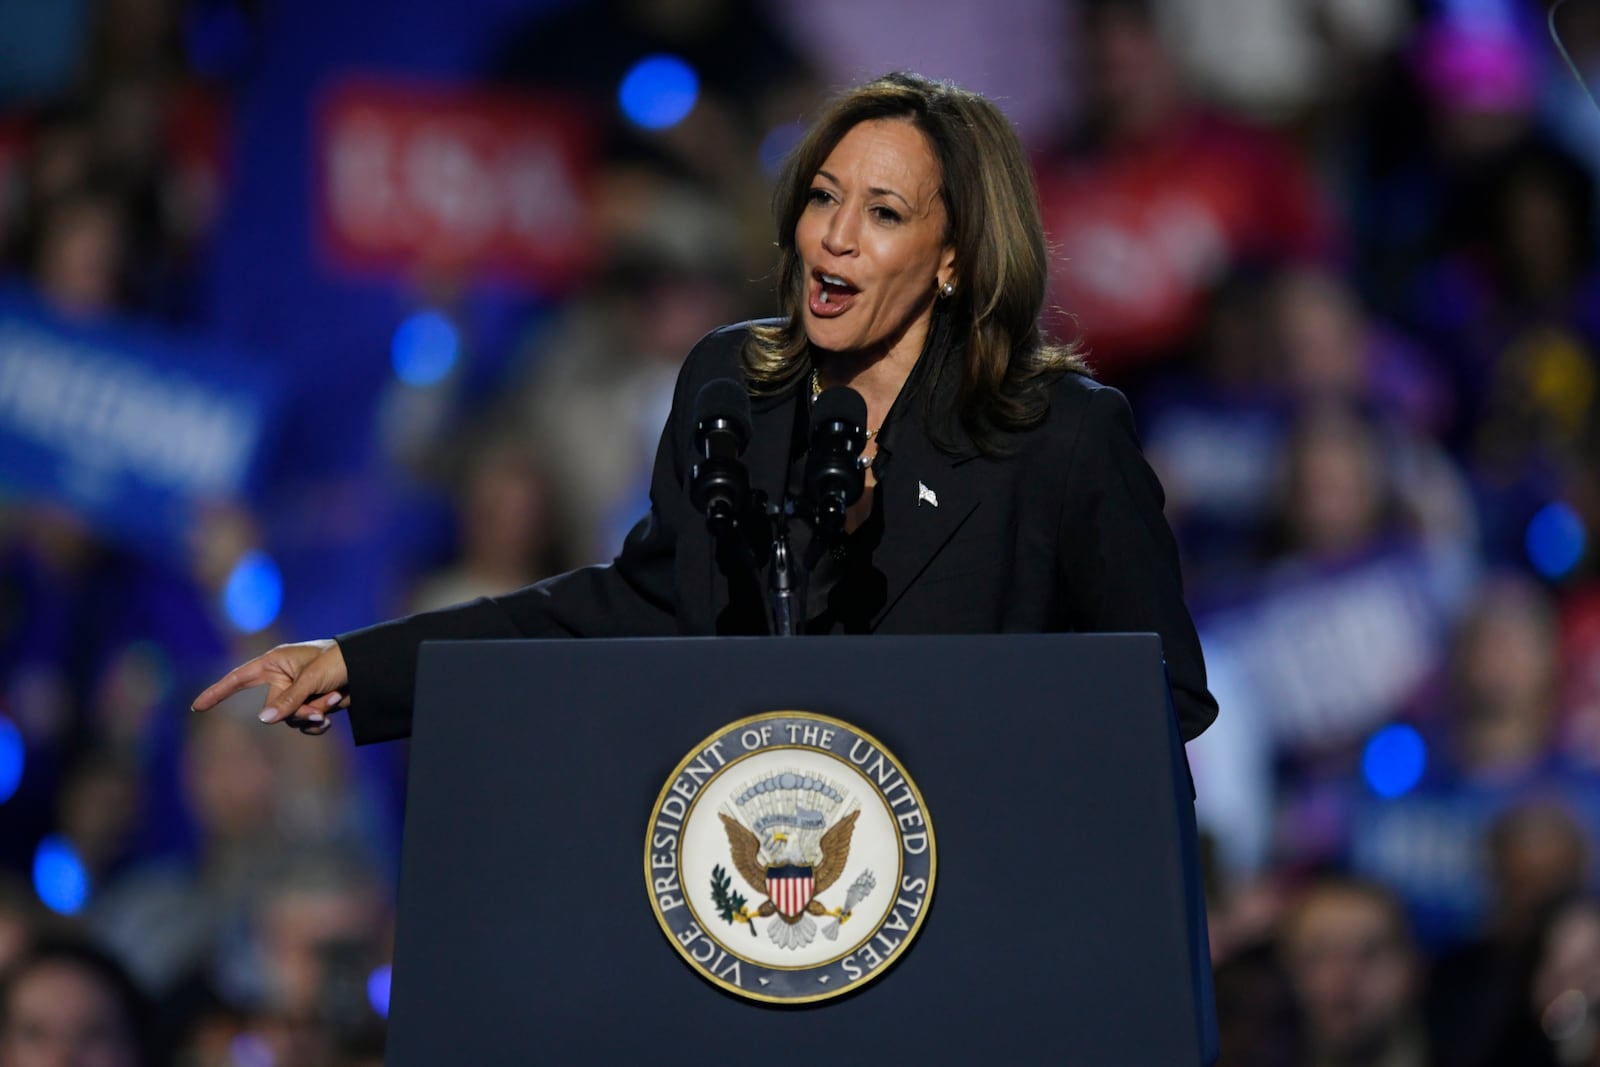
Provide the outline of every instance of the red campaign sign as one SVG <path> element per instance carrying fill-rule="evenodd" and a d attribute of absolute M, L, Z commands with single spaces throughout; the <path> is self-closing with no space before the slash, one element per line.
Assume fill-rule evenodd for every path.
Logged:
<path fill-rule="evenodd" d="M 1231 252 L 1227 221 L 1207 189 L 1184 187 L 1177 181 L 1151 186 L 1133 182 L 1120 175 L 1113 181 L 1091 173 L 1046 182 L 1041 190 L 1046 226 L 1061 252 L 1053 270 L 1053 302 L 1076 318 L 1096 362 L 1109 355 L 1121 358 L 1157 351 L 1180 340 L 1193 325 L 1205 288 L 1227 267 Z"/>
<path fill-rule="evenodd" d="M 1332 243 L 1323 205 L 1298 157 L 1271 137 L 1231 124 L 1194 116 L 1160 135 L 1104 154 L 1042 167 L 1040 190 L 1045 226 L 1059 254 L 1053 264 L 1051 300 L 1075 319 L 1090 347 L 1090 359 L 1104 371 L 1162 354 L 1184 341 L 1195 327 L 1211 287 L 1241 260 L 1298 261 L 1322 255 Z"/>
<path fill-rule="evenodd" d="M 548 289 L 571 285 L 591 259 L 588 208 L 594 154 L 591 122 L 584 111 L 563 97 L 363 81 L 344 83 L 329 94 L 321 109 L 316 152 L 318 209 L 323 246 L 338 266 L 353 270 L 406 271 L 421 267 L 503 274 Z"/>

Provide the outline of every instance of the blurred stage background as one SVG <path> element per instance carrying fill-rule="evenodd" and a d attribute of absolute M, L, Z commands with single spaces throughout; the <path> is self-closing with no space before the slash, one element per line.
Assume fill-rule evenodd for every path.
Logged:
<path fill-rule="evenodd" d="M 265 647 L 506 588 L 612 553 L 637 515 L 678 361 L 711 326 L 772 312 L 769 183 L 783 152 L 829 90 L 896 68 L 950 79 L 997 97 L 1033 152 L 1053 244 L 1056 332 L 1082 336 L 1100 376 L 1128 391 L 1165 488 L 1222 718 L 1191 750 L 1207 850 L 1225 1064 L 1597 1062 L 1591 1005 L 1600 997 L 1600 916 L 1591 904 L 1600 827 L 1600 218 L 1600 114 L 1557 55 L 1538 0 L 962 0 L 591 0 L 0 0 L 0 974 L 41 930 L 80 928 L 132 970 L 167 1056 L 190 1065 L 371 1064 L 381 1057 L 406 750 L 258 728 L 248 699 L 201 718 L 185 708 L 206 681 Z M 1578 67 L 1600 77 L 1600 2 L 1572 0 L 1557 17 Z"/>

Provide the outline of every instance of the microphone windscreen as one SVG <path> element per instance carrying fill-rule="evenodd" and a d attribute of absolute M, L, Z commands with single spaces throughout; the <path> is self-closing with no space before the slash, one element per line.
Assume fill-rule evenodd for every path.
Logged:
<path fill-rule="evenodd" d="M 816 399 L 812 406 L 811 425 L 816 428 L 828 423 L 843 422 L 858 428 L 859 432 L 865 432 L 867 409 L 863 397 L 856 391 L 846 386 L 836 386 L 823 391 Z"/>
<path fill-rule="evenodd" d="M 725 420 L 733 424 L 742 440 L 748 440 L 751 429 L 751 407 L 748 393 L 740 383 L 730 378 L 718 378 L 710 381 L 701 387 L 696 397 L 694 412 L 694 422 L 698 426 L 709 420 Z"/>

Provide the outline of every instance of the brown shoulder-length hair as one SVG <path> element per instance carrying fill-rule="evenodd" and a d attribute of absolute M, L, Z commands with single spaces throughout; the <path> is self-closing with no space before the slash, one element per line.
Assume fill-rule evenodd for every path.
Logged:
<path fill-rule="evenodd" d="M 941 168 L 940 191 L 947 218 L 946 239 L 955 251 L 955 295 L 935 301 L 931 326 L 920 375 L 926 421 L 937 445 L 954 449 L 952 429 L 958 424 L 986 455 L 1009 452 L 1006 435 L 1036 426 L 1048 412 L 1048 384 L 1062 373 L 1089 373 L 1077 347 L 1046 342 L 1038 325 L 1046 294 L 1048 263 L 1043 227 L 1030 165 L 1014 129 L 996 106 L 982 95 L 911 73 L 895 72 L 835 97 L 788 158 L 772 197 L 779 254 L 777 290 L 783 322 L 754 328 L 743 352 L 744 369 L 752 391 L 766 395 L 792 389 L 810 370 L 808 343 L 801 317 L 806 280 L 794 233 L 813 179 L 834 147 L 855 125 L 874 119 L 905 119 L 926 135 Z"/>

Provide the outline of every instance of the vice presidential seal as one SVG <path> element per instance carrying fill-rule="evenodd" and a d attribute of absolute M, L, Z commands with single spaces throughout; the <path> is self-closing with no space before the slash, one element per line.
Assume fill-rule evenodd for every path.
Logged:
<path fill-rule="evenodd" d="M 878 976 L 902 955 L 920 928 L 933 888 L 936 862 L 933 829 L 920 793 L 899 762 L 876 739 L 842 721 L 807 711 L 767 713 L 729 724 L 690 751 L 663 786 L 652 814 L 645 845 L 645 877 L 657 918 L 676 950 L 706 979 L 741 996 L 766 1002 L 803 1003 L 838 996 Z"/>

